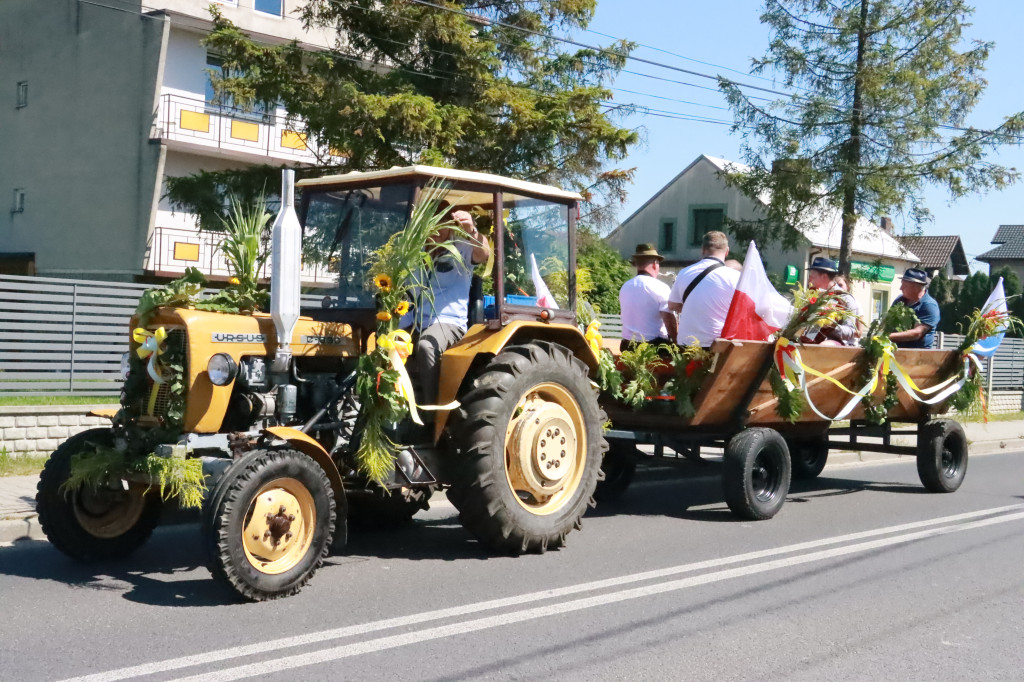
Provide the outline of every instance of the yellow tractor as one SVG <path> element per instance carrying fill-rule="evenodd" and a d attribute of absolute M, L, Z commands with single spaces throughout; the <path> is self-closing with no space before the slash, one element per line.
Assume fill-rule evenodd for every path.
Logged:
<path fill-rule="evenodd" d="M 500 553 L 517 554 L 561 547 L 591 503 L 606 445 L 596 387 L 590 380 L 598 361 L 577 325 L 575 291 L 575 225 L 580 195 L 550 187 L 486 174 L 420 166 L 301 180 L 299 205 L 295 206 L 292 173 L 285 170 L 281 214 L 275 224 L 270 314 L 229 314 L 177 307 L 160 307 L 133 340 L 125 381 L 144 404 L 124 404 L 112 428 L 85 432 L 68 440 L 54 453 L 41 476 L 37 498 L 41 524 L 53 546 L 83 561 L 124 557 L 145 542 L 159 521 L 161 501 L 152 476 L 112 472 L 97 485 L 65 486 L 73 467 L 98 452 L 200 459 L 206 480 L 201 527 L 212 573 L 248 600 L 266 600 L 294 594 L 311 578 L 329 552 L 345 544 L 348 520 L 376 526 L 407 521 L 443 488 L 464 525 L 479 542 Z M 445 199 L 452 209 L 468 209 L 492 242 L 494 257 L 489 272 L 473 277 L 464 337 L 442 354 L 439 390 L 422 401 L 459 406 L 438 413 L 430 430 L 406 422 L 387 425 L 395 448 L 393 473 L 382 486 L 362 475 L 356 456 L 366 415 L 355 392 L 359 360 L 376 346 L 375 292 L 367 270 L 370 256 L 406 225 L 417 202 L 439 182 L 447 187 Z M 337 267 L 338 280 L 317 308 L 299 308 L 300 241 Z M 138 349 L 148 342 L 165 363 L 179 363 L 180 382 L 156 383 Z"/>

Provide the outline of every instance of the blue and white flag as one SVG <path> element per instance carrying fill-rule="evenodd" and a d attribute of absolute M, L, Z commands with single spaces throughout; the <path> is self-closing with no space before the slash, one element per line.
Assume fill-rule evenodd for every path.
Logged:
<path fill-rule="evenodd" d="M 1008 312 L 1002 277 L 1001 276 L 982 308 L 982 314 L 995 310 L 1005 317 Z M 980 340 L 975 343 L 970 352 L 977 356 L 986 358 L 991 356 L 995 353 L 1005 334 L 1005 326 L 1000 329 L 999 333 Z"/>

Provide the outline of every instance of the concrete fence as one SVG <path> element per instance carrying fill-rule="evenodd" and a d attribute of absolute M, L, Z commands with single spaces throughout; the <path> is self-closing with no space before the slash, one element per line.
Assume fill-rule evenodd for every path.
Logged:
<path fill-rule="evenodd" d="M 113 403 L 100 405 L 0 406 L 0 451 L 5 449 L 12 455 L 37 454 L 49 454 L 69 437 L 87 429 L 109 425 L 110 421 L 104 418 L 88 416 L 89 410 L 117 408 Z"/>

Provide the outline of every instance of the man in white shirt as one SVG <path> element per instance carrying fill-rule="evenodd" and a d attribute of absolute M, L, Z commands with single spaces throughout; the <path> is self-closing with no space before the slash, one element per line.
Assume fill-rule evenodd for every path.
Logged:
<path fill-rule="evenodd" d="M 703 259 L 679 272 L 669 294 L 668 309 L 679 316 L 677 328 L 677 343 L 683 345 L 698 344 L 706 349 L 720 335 L 741 273 L 723 263 L 729 252 L 729 243 L 726 235 L 718 231 L 705 233 L 702 244 Z"/>
<path fill-rule="evenodd" d="M 622 326 L 622 339 L 619 351 L 629 350 L 644 342 L 654 344 L 670 344 L 675 337 L 675 316 L 668 311 L 667 304 L 670 287 L 658 279 L 662 257 L 651 243 L 637 244 L 636 250 L 631 260 L 637 271 L 637 275 L 625 283 L 620 290 L 619 296 Z"/>
<path fill-rule="evenodd" d="M 420 402 L 433 403 L 437 400 L 441 356 L 445 350 L 459 341 L 467 331 L 469 298 L 473 266 L 487 261 L 490 254 L 489 240 L 477 231 L 473 218 L 466 210 L 453 211 L 451 218 L 467 236 L 455 240 L 454 245 L 461 255 L 461 263 L 449 253 L 435 248 L 434 265 L 428 284 L 432 297 L 420 296 L 414 314 L 414 328 L 418 333 L 413 359 L 419 372 L 422 394 Z M 453 238 L 451 228 L 442 228 L 432 242 L 437 245 Z"/>

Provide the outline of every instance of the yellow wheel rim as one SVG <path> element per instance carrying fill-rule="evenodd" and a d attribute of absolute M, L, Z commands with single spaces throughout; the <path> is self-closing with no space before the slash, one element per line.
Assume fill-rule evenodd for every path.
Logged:
<path fill-rule="evenodd" d="M 517 404 L 506 430 L 505 443 L 505 469 L 507 481 L 518 503 L 527 510 L 536 515 L 548 515 L 559 511 L 573 498 L 579 487 L 586 465 L 587 442 L 582 412 L 576 400 L 565 387 L 554 383 L 541 383 L 528 390 Z"/>
<path fill-rule="evenodd" d="M 305 556 L 311 545 L 316 524 L 316 512 L 313 497 L 304 484 L 292 478 L 280 478 L 265 484 L 250 502 L 243 521 L 242 539 L 246 557 L 253 567 L 265 574 L 280 574 L 292 568 Z"/>
<path fill-rule="evenodd" d="M 85 486 L 74 495 L 73 508 L 75 519 L 86 532 L 97 538 L 110 539 L 119 537 L 133 528 L 140 518 L 145 508 L 144 489 L 131 487 L 127 490 L 115 490 Z"/>

